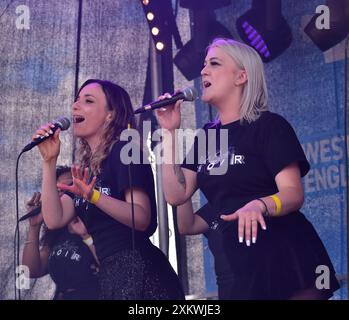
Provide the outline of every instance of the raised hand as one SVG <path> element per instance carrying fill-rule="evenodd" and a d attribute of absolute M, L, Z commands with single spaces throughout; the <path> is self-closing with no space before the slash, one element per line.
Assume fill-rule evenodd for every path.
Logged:
<path fill-rule="evenodd" d="M 25 203 L 25 205 L 27 212 L 28 213 L 41 205 L 41 193 L 39 192 L 34 192 L 34 193 L 31 199 Z M 30 227 L 31 226 L 39 226 L 43 222 L 43 218 L 42 213 L 41 213 L 37 215 L 29 218 Z"/>
<path fill-rule="evenodd" d="M 72 166 L 71 170 L 73 179 L 73 185 L 69 186 L 61 183 L 57 183 L 57 186 L 59 189 L 68 191 L 80 197 L 82 197 L 87 200 L 91 198 L 96 181 L 96 176 L 93 177 L 90 183 L 88 182 L 89 180 L 89 172 L 88 168 L 83 169 L 79 166 Z"/>
<path fill-rule="evenodd" d="M 180 106 L 183 101 L 184 100 L 178 100 L 174 105 L 170 105 L 156 110 L 156 116 L 159 123 L 162 128 L 165 129 L 172 131 L 176 129 L 180 128 L 181 116 L 180 110 Z M 165 93 L 165 94 L 159 97 L 158 100 L 161 100 L 167 98 L 171 98 L 171 95 L 169 93 Z"/>
<path fill-rule="evenodd" d="M 38 145 L 39 150 L 44 161 L 50 161 L 57 158 L 60 152 L 60 142 L 59 135 L 61 131 L 60 129 L 57 129 L 53 136 L 48 139 L 47 139 Z M 53 123 L 48 123 L 44 125 L 41 128 L 36 131 L 32 138 L 33 140 L 39 137 L 40 136 L 49 136 L 49 134 L 52 134 L 52 128 L 55 128 L 54 127 Z"/>

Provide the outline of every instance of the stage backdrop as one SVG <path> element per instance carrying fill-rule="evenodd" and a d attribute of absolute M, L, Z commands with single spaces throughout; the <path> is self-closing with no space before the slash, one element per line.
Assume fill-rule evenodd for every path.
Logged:
<path fill-rule="evenodd" d="M 23 146 L 29 142 L 35 128 L 58 115 L 69 116 L 74 96 L 75 82 L 81 83 L 90 77 L 108 79 L 119 83 L 130 93 L 134 106 L 140 106 L 142 102 L 146 72 L 149 42 L 148 26 L 139 0 L 121 1 L 112 0 L 100 1 L 86 0 L 82 1 L 54 0 L 10 1 L 0 0 L 0 206 L 0 299 L 14 299 L 13 242 L 15 223 L 15 166 L 16 158 Z M 325 1 L 310 0 L 305 2 L 289 0 L 283 0 L 283 13 L 292 29 L 294 39 L 289 49 L 274 61 L 265 65 L 270 96 L 271 109 L 281 114 L 291 122 L 300 138 L 312 167 L 304 182 L 306 200 L 303 211 L 317 229 L 327 248 L 339 275 L 346 274 L 346 239 L 344 185 L 340 171 L 343 166 L 343 51 L 340 46 L 325 56 L 304 34 L 302 30 L 317 6 Z M 213 260 L 203 236 L 186 237 L 186 243 L 188 259 L 186 263 L 188 293 L 198 296 L 215 293 L 217 289 L 213 272 Z M 22 156 L 19 169 L 19 189 L 20 215 L 24 214 L 24 201 L 40 188 L 41 175 L 40 157 L 36 149 Z M 251 6 L 251 1 L 234 0 L 230 6 L 217 10 L 217 17 L 232 33 L 239 41 L 235 26 L 235 20 Z M 201 127 L 209 118 L 208 106 L 197 103 L 195 108 L 189 105 L 183 107 L 183 127 Z M 25 299 L 51 299 L 54 288 L 48 276 L 30 284 L 30 289 L 22 291 Z M 73 143 L 70 130 L 62 134 L 63 143 L 59 164 L 71 164 Z M 190 24 L 188 10 L 179 8 L 177 21 L 183 42 L 190 40 Z M 190 85 L 174 66 L 175 87 L 179 88 Z M 27 230 L 27 222 L 20 226 L 22 248 Z M 347 298 L 343 288 L 336 293 L 335 299 Z M 199 197 L 195 196 L 195 209 L 199 206 Z M 80 12 L 78 3 L 83 3 Z M 198 79 L 195 84 L 200 87 Z"/>

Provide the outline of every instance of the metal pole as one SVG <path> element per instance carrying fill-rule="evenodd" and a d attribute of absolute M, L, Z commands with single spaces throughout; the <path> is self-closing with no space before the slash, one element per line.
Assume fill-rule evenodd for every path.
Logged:
<path fill-rule="evenodd" d="M 347 297 L 349 300 L 349 236 L 348 232 L 349 224 L 349 184 L 348 161 L 348 52 L 349 36 L 348 34 L 345 42 L 344 61 L 344 119 L 344 132 L 345 154 L 345 188 L 346 210 L 346 229 L 347 251 L 347 268 L 346 272 L 347 290 Z"/>
<path fill-rule="evenodd" d="M 168 222 L 167 203 L 165 202 L 162 185 L 162 176 L 161 165 L 156 164 L 155 166 L 157 203 L 157 207 L 159 232 L 159 246 L 163 253 L 168 257 L 169 253 L 169 227 Z M 162 92 L 161 62 L 161 56 L 157 53 L 154 42 L 150 35 L 150 64 L 151 82 L 152 98 L 153 100 L 157 99 Z"/>

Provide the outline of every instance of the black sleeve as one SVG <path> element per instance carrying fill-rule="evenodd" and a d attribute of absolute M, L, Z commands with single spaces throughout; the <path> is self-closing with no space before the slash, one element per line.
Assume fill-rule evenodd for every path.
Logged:
<path fill-rule="evenodd" d="M 199 216 L 210 226 L 212 222 L 214 219 L 214 215 L 212 209 L 212 208 L 209 203 L 206 203 L 205 205 L 200 208 L 200 209 L 195 212 L 195 214 Z"/>
<path fill-rule="evenodd" d="M 140 149 L 140 164 L 135 163 L 127 164 L 122 163 L 120 155 L 122 148 L 125 144 L 120 141 L 113 148 L 111 154 L 111 159 L 113 180 L 116 184 L 116 191 L 123 200 L 125 191 L 126 190 L 131 188 L 140 188 L 148 195 L 151 208 L 151 221 L 149 226 L 145 232 L 150 237 L 155 231 L 157 227 L 157 214 L 155 192 L 153 173 L 150 164 L 143 164 L 143 155 Z"/>
<path fill-rule="evenodd" d="M 198 166 L 198 139 L 196 136 L 194 139 L 194 142 L 189 153 L 190 155 L 191 153 L 192 157 L 186 157 L 181 165 L 182 168 L 188 169 L 192 171 L 197 172 Z"/>
<path fill-rule="evenodd" d="M 149 164 L 131 164 L 129 165 L 123 165 L 119 166 L 118 175 L 117 180 L 118 178 L 118 191 L 123 192 L 131 187 L 130 182 L 133 188 L 141 188 L 147 193 L 154 190 L 154 185 L 153 174 L 151 168 Z M 131 176 L 131 181 L 130 179 Z"/>
<path fill-rule="evenodd" d="M 199 147 L 198 136 L 195 136 L 193 145 L 192 146 L 190 151 L 189 152 L 190 156 L 187 156 L 184 160 L 181 166 L 183 168 L 184 168 L 197 172 L 200 164 L 204 164 L 206 160 L 207 154 L 199 154 L 199 150 L 198 149 Z M 207 145 L 205 149 L 207 152 L 208 148 L 208 129 L 216 129 L 218 123 L 214 122 L 208 122 L 210 123 L 206 123 L 202 129 L 205 131 L 205 139 L 207 139 L 203 142 Z"/>
<path fill-rule="evenodd" d="M 294 130 L 288 122 L 282 117 L 273 113 L 270 118 L 265 123 L 263 138 L 265 140 L 262 142 L 263 148 L 264 161 L 274 177 L 284 168 L 294 162 L 298 162 L 302 178 L 308 173 L 310 166 L 306 158 L 303 150 Z"/>
<path fill-rule="evenodd" d="M 214 208 L 210 203 L 206 203 L 205 205 L 195 212 L 195 214 L 201 217 L 208 225 L 210 229 L 215 230 L 219 232 L 225 232 L 229 226 L 230 226 L 235 222 L 231 221 L 225 221 L 220 218 L 220 214 L 221 212 L 214 209 Z M 203 234 L 207 237 L 207 232 Z"/>
<path fill-rule="evenodd" d="M 124 144 L 119 142 L 117 147 L 113 148 L 111 154 L 112 159 L 111 160 L 112 166 L 113 180 L 117 182 L 117 192 L 121 194 L 132 186 L 134 188 L 140 188 L 144 190 L 150 197 L 154 194 L 154 182 L 152 170 L 150 164 L 142 164 L 143 155 L 140 151 L 140 160 L 141 160 L 139 164 L 131 163 L 130 165 L 122 163 L 120 156 L 121 150 Z"/>

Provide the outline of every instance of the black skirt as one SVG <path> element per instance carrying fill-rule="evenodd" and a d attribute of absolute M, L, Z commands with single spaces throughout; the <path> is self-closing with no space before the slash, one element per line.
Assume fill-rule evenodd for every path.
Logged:
<path fill-rule="evenodd" d="M 307 289 L 316 289 L 323 298 L 329 298 L 339 287 L 331 261 L 321 240 L 310 222 L 298 211 L 284 216 L 266 219 L 267 230 L 258 229 L 257 242 L 248 247 L 245 243 L 238 243 L 238 221 L 231 222 L 223 228 L 216 230 L 210 230 L 208 234 L 209 246 L 215 258 L 215 265 L 219 295 L 219 299 L 278 300 L 286 300 Z"/>
<path fill-rule="evenodd" d="M 184 300 L 184 294 L 180 283 L 176 273 L 163 253 L 156 247 L 147 241 L 144 245 L 137 247 L 134 251 L 131 249 L 126 249 L 118 252 L 104 259 L 101 263 L 99 271 L 100 299 L 103 300 Z"/>

